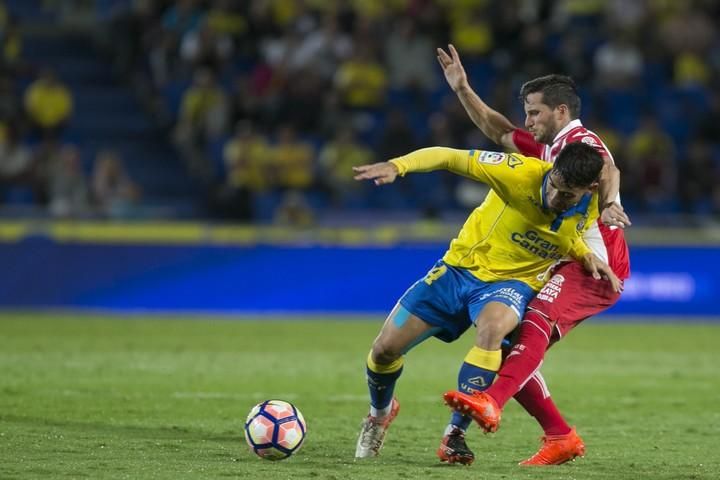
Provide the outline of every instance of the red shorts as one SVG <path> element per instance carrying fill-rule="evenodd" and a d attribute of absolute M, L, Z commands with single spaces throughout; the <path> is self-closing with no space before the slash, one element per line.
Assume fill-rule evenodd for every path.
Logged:
<path fill-rule="evenodd" d="M 528 310 L 535 310 L 554 323 L 551 345 L 562 338 L 577 325 L 587 318 L 603 311 L 615 304 L 620 297 L 620 293 L 613 291 L 611 283 L 606 280 L 595 280 L 578 262 L 567 262 L 560 265 L 553 271 L 553 275 L 528 306 Z"/>

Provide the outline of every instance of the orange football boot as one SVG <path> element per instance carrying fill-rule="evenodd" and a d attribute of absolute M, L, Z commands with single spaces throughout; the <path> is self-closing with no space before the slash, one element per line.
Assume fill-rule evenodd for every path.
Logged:
<path fill-rule="evenodd" d="M 583 457 L 585 454 L 585 446 L 583 441 L 580 436 L 576 433 L 576 429 L 572 428 L 568 434 L 562 435 L 543 436 L 541 439 L 543 443 L 539 451 L 529 459 L 519 463 L 522 466 L 542 466 L 559 465 L 569 461 L 573 461 L 577 457 Z"/>
<path fill-rule="evenodd" d="M 483 392 L 476 392 L 472 395 L 454 390 L 446 392 L 443 396 L 445 403 L 453 410 L 461 414 L 471 416 L 486 433 L 494 433 L 498 429 L 501 417 L 501 410 L 494 399 L 489 395 Z"/>

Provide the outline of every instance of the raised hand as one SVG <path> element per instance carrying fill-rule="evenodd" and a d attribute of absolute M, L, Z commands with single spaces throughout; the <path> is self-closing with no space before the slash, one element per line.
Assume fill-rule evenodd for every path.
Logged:
<path fill-rule="evenodd" d="M 382 162 L 371 164 L 352 167 L 356 174 L 354 177 L 355 180 L 373 180 L 376 185 L 382 185 L 392 183 L 394 182 L 398 174 L 398 169 L 393 163 L 387 162 Z"/>
<path fill-rule="evenodd" d="M 448 48 L 450 53 L 449 55 L 441 48 L 437 48 L 437 58 L 443 70 L 446 80 L 453 91 L 457 91 L 462 88 L 468 85 L 467 75 L 462 64 L 458 53 L 453 45 L 449 43 Z"/>

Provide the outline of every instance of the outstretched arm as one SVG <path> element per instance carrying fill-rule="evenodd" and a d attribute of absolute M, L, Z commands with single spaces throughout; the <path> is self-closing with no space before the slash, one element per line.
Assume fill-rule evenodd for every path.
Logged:
<path fill-rule="evenodd" d="M 384 162 L 353 167 L 355 180 L 373 180 L 376 185 L 381 185 L 393 183 L 398 175 L 402 176 L 410 172 L 428 172 L 443 169 L 463 175 L 469 175 L 469 151 L 442 147 L 430 147 L 414 151 L 406 155 Z"/>
<path fill-rule="evenodd" d="M 385 162 L 353 167 L 355 180 L 372 180 L 377 186 L 394 182 L 398 175 L 403 176 L 411 172 L 429 172 L 437 170 L 446 170 L 486 184 L 492 188 L 500 197 L 507 201 L 527 194 L 528 188 L 535 188 L 535 180 L 543 175 L 547 168 L 546 164 L 540 160 L 511 154 L 479 150 L 462 150 L 443 147 L 431 147 L 421 149 Z"/>
<path fill-rule="evenodd" d="M 513 132 L 517 127 L 505 116 L 489 107 L 471 88 L 458 53 L 451 43 L 448 47 L 450 55 L 440 48 L 437 49 L 437 57 L 448 83 L 459 99 L 474 124 L 490 139 L 497 144 L 514 151 L 519 151 L 513 140 Z"/>

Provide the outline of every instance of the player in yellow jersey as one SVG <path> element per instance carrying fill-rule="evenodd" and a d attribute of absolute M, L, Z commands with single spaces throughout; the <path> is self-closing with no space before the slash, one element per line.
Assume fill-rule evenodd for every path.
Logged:
<path fill-rule="evenodd" d="M 451 343 L 473 324 L 477 327 L 475 344 L 467 355 L 459 372 L 459 384 L 484 386 L 490 383 L 501 363 L 501 342 L 518 324 L 527 303 L 543 285 L 546 274 L 555 262 L 568 255 L 574 256 L 599 281 L 604 278 L 618 291 L 622 286 L 609 266 L 592 253 L 582 239 L 583 232 L 598 218 L 597 185 L 604 160 L 595 149 L 582 143 L 573 143 L 564 148 L 553 165 L 532 157 L 476 150 L 461 150 L 438 147 L 422 149 L 386 162 L 354 167 L 356 180 L 373 180 L 377 186 L 394 182 L 398 175 L 445 169 L 487 184 L 493 189 L 481 206 L 473 211 L 441 260 L 436 263 L 426 276 L 412 285 L 400 299 L 386 320 L 367 359 L 367 377 L 371 400 L 370 414 L 364 420 L 357 444 L 355 458 L 378 456 L 388 427 L 399 411 L 399 403 L 393 396 L 394 386 L 402 371 L 404 354 L 416 345 L 432 336 Z"/>

